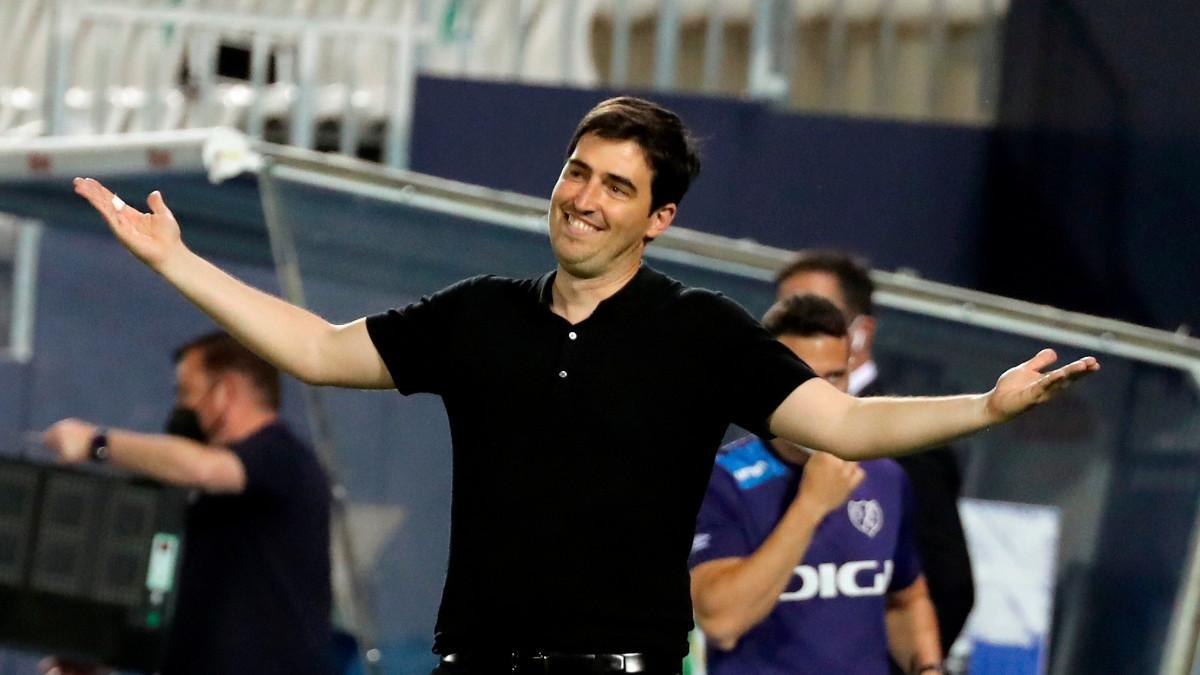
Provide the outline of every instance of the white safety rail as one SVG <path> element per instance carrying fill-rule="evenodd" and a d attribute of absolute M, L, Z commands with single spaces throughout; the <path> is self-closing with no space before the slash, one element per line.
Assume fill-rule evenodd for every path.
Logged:
<path fill-rule="evenodd" d="M 17 218 L 0 213 L 0 360 L 27 362 L 32 355 L 38 249 L 42 227 L 36 222 Z"/>

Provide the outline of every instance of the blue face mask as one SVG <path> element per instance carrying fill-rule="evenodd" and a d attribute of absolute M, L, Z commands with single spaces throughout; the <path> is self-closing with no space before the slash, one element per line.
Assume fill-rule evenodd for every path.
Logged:
<path fill-rule="evenodd" d="M 165 433 L 190 439 L 202 443 L 207 443 L 207 435 L 201 427 L 198 416 L 195 410 L 177 404 L 171 411 L 164 427 Z"/>

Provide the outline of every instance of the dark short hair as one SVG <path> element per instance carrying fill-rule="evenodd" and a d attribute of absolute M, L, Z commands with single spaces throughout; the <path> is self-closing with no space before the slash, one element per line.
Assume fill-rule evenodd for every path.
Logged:
<path fill-rule="evenodd" d="M 245 375 L 262 396 L 263 402 L 273 410 L 278 410 L 281 399 L 281 390 L 280 377 L 278 369 L 245 347 L 224 331 L 215 331 L 196 338 L 180 346 L 173 353 L 174 362 L 178 363 L 187 353 L 198 350 L 202 353 L 201 364 L 208 375 L 214 376 L 229 372 L 235 372 Z"/>
<path fill-rule="evenodd" d="M 852 319 L 861 315 L 873 315 L 873 306 L 872 297 L 874 290 L 874 285 L 871 279 L 869 262 L 864 258 L 844 251 L 825 249 L 799 250 L 792 261 L 778 272 L 775 278 L 777 286 L 793 275 L 809 272 L 821 272 L 830 274 L 836 277 L 847 307 L 846 310 Z"/>
<path fill-rule="evenodd" d="M 651 199 L 651 213 L 668 203 L 678 204 L 700 171 L 700 160 L 694 139 L 678 115 L 650 101 L 630 96 L 622 96 L 603 101 L 588 112 L 579 123 L 567 149 L 566 156 L 571 157 L 583 135 L 592 134 L 611 140 L 634 140 L 642 149 L 652 170 Z"/>
<path fill-rule="evenodd" d="M 809 337 L 821 335 L 844 338 L 847 334 L 847 324 L 845 316 L 831 300 L 815 294 L 801 294 L 791 296 L 777 302 L 764 314 L 763 325 L 771 335 L 777 338 L 786 335 Z"/>

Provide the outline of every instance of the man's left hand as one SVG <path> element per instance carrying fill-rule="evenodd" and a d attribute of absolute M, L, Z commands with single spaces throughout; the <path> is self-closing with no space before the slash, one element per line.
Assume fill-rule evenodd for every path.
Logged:
<path fill-rule="evenodd" d="M 61 462 L 69 464 L 86 462 L 90 457 L 91 444 L 97 430 L 96 426 L 82 420 L 71 418 L 67 418 L 57 422 L 46 430 L 42 437 L 43 444 L 55 452 Z"/>
<path fill-rule="evenodd" d="M 1100 369 L 1099 363 L 1094 357 L 1088 356 L 1049 372 L 1041 372 L 1056 361 L 1057 356 L 1053 349 L 1043 349 L 1030 360 L 1007 371 L 999 378 L 995 387 L 987 396 L 987 413 L 999 422 L 1006 421 L 1032 407 L 1048 401 L 1076 380 Z"/>

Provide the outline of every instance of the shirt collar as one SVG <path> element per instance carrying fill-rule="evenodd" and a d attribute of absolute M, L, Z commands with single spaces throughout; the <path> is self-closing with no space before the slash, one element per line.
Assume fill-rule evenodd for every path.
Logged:
<path fill-rule="evenodd" d="M 874 360 L 868 360 L 849 374 L 848 391 L 851 395 L 857 396 L 877 379 L 878 375 L 878 370 Z"/>
<path fill-rule="evenodd" d="M 611 296 L 600 302 L 592 316 L 604 312 L 608 312 L 634 306 L 643 295 L 643 291 L 652 285 L 654 279 L 662 276 L 643 263 L 632 279 Z M 549 310 L 553 302 L 553 284 L 557 274 L 556 269 L 548 272 L 538 279 L 535 288 L 539 302 Z"/>

